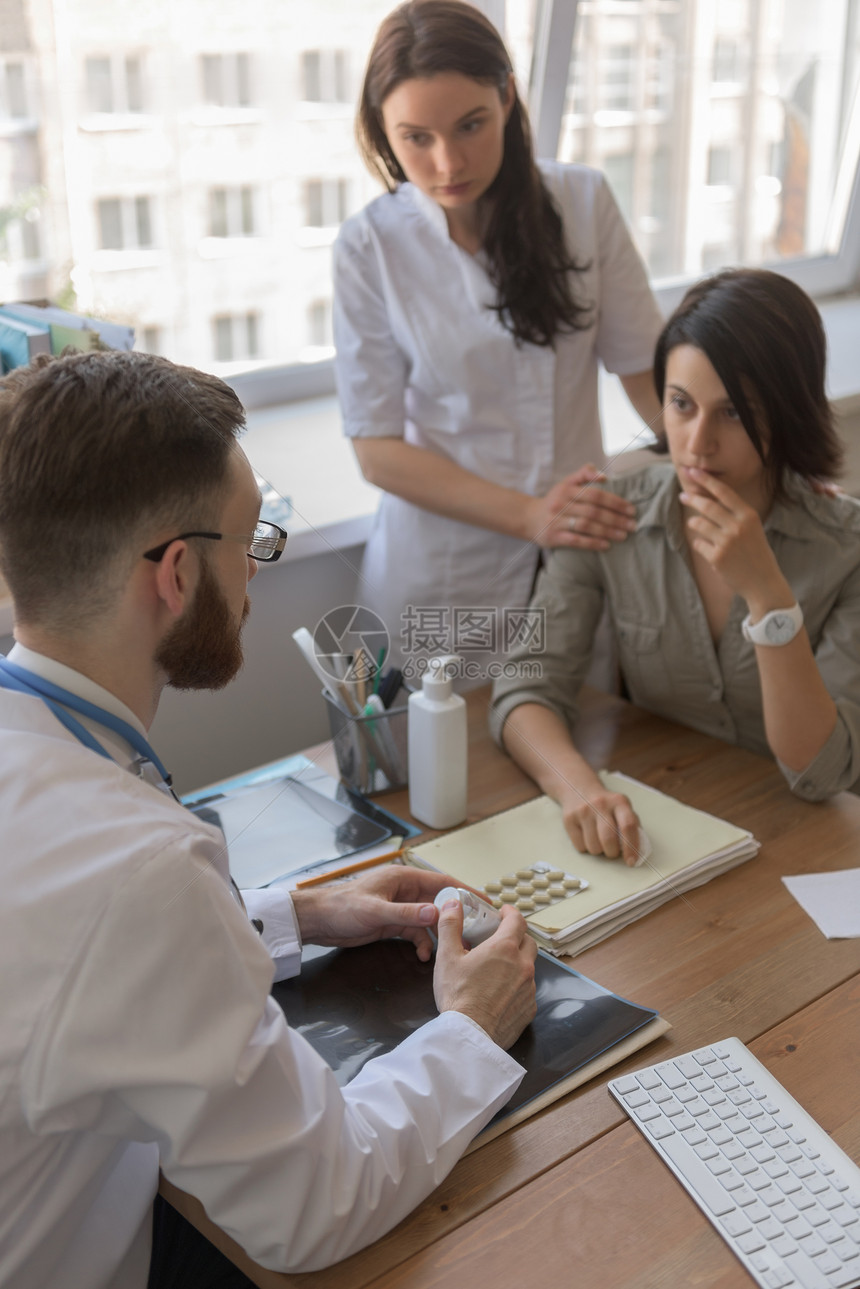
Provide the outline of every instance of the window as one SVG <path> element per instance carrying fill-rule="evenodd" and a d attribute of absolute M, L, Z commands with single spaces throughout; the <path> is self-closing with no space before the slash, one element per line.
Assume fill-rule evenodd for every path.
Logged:
<path fill-rule="evenodd" d="M 720 83 L 738 84 L 742 81 L 741 58 L 741 50 L 737 40 L 719 36 L 714 43 L 713 66 L 713 82 Z"/>
<path fill-rule="evenodd" d="M 309 227 L 337 227 L 349 215 L 349 184 L 347 179 L 316 179 L 305 182 L 305 224 Z"/>
<path fill-rule="evenodd" d="M 10 119 L 23 119 L 29 116 L 26 86 L 25 66 L 21 61 L 7 61 L 2 69 L 3 74 L 0 80 L 0 116 L 5 116 Z"/>
<path fill-rule="evenodd" d="M 330 299 L 316 300 L 310 304 L 307 311 L 308 327 L 308 346 L 315 348 L 324 348 L 333 346 L 332 325 L 332 308 Z"/>
<path fill-rule="evenodd" d="M 97 211 L 99 234 L 99 248 L 105 250 L 118 250 L 153 247 L 151 208 L 151 199 L 145 195 L 132 198 L 109 198 L 98 200 Z"/>
<path fill-rule="evenodd" d="M 204 104 L 221 107 L 242 107 L 251 105 L 250 56 L 245 52 L 201 55 L 202 93 Z"/>
<path fill-rule="evenodd" d="M 601 70 L 600 103 L 602 110 L 631 112 L 635 106 L 635 48 L 628 44 L 613 44 L 607 46 L 601 57 Z"/>
<path fill-rule="evenodd" d="M 733 172 L 734 150 L 730 147 L 711 146 L 708 153 L 707 182 L 708 186 L 731 186 L 733 182 Z"/>
<path fill-rule="evenodd" d="M 256 233 L 255 212 L 255 191 L 249 186 L 211 189 L 209 193 L 209 236 L 219 238 L 251 236 Z"/>
<path fill-rule="evenodd" d="M 628 222 L 632 222 L 634 211 L 634 172 L 635 158 L 632 152 L 612 154 L 605 157 L 603 166 L 604 172 L 620 208 Z"/>
<path fill-rule="evenodd" d="M 92 56 L 85 59 L 86 102 L 88 111 L 95 114 L 140 113 L 144 111 L 141 60 L 138 56 L 117 56 L 112 57 L 106 56 Z"/>
<path fill-rule="evenodd" d="M 251 311 L 243 314 L 231 315 L 218 315 L 213 320 L 214 346 L 215 362 L 231 362 L 256 358 L 260 356 L 259 337 L 259 315 L 255 312 Z"/>
<path fill-rule="evenodd" d="M 138 331 L 136 347 L 140 351 L 151 354 L 158 354 L 162 353 L 162 331 L 160 327 L 156 326 L 146 326 Z"/>
<path fill-rule="evenodd" d="M 348 51 L 341 49 L 305 50 L 301 57 L 301 83 L 303 100 L 310 102 L 324 102 L 345 103 L 351 101 L 348 72 L 349 66 L 349 58 Z"/>
<path fill-rule="evenodd" d="M 636 0 L 622 16 L 617 0 L 579 0 L 573 36 L 573 73 L 600 68 L 599 105 L 606 113 L 565 114 L 556 151 L 561 160 L 580 160 L 608 171 L 650 270 L 673 277 L 699 275 L 716 263 L 781 264 L 809 289 L 849 285 L 838 259 L 860 155 L 860 106 L 855 106 L 860 76 L 860 13 L 853 3 L 855 34 L 846 39 L 846 7 L 842 0 L 822 0 L 814 6 L 765 0 L 734 0 L 731 5 L 710 0 Z M 671 157 L 671 194 L 655 218 L 653 194 L 665 188 L 666 158 Z M 810 281 L 797 257 L 815 261 L 816 282 Z M 566 12 L 564 0 L 543 0 L 553 14 Z M 630 149 L 633 160 L 618 160 Z M 575 92 L 568 83 L 567 103 Z"/>

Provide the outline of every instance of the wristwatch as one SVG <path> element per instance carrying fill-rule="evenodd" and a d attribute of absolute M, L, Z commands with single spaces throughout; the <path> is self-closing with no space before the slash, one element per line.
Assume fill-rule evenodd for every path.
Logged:
<path fill-rule="evenodd" d="M 744 638 L 756 645 L 765 646 L 779 646 L 787 644 L 797 635 L 803 624 L 803 614 L 799 604 L 795 603 L 791 608 L 775 610 L 767 613 L 755 625 L 751 621 L 751 615 L 747 614 L 741 625 Z"/>

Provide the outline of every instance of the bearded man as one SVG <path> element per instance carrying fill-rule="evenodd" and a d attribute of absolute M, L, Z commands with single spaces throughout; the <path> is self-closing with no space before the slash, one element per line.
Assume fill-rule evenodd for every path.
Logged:
<path fill-rule="evenodd" d="M 148 736 L 163 687 L 216 688 L 227 684 L 242 662 L 241 631 L 257 561 L 277 559 L 287 534 L 260 519 L 260 493 L 237 438 L 244 416 L 235 394 L 218 379 L 146 354 L 102 352 L 41 361 L 0 380 L 0 566 L 14 600 L 16 645 L 0 665 L 0 972 L 4 995 L 0 1043 L 0 1284 L 18 1289 L 157 1289 L 244 1285 L 250 1283 L 160 1200 L 156 1206 L 159 1171 L 201 1200 L 210 1216 L 264 1266 L 279 1270 L 310 1270 L 331 1264 L 384 1233 L 430 1192 L 521 1080 L 523 1069 L 505 1053 L 534 1012 L 534 946 L 519 915 L 506 908 L 497 934 L 470 953 L 462 946 L 459 904 L 437 913 L 431 900 L 447 879 L 391 867 L 344 890 L 238 892 L 231 884 L 223 835 L 180 805 Z M 272 981 L 297 972 L 302 943 L 361 944 L 385 935 L 405 936 L 429 960 L 432 927 L 439 937 L 433 983 L 440 1015 L 340 1090 L 327 1066 L 288 1025 L 269 993 Z"/>

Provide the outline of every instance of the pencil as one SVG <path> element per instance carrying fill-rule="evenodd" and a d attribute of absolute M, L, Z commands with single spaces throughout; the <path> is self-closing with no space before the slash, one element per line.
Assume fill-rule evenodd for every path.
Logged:
<path fill-rule="evenodd" d="M 341 878 L 375 866 L 401 858 L 405 852 L 403 848 L 383 855 L 361 860 L 336 870 L 331 871 L 297 882 L 296 889 L 303 889 Z"/>

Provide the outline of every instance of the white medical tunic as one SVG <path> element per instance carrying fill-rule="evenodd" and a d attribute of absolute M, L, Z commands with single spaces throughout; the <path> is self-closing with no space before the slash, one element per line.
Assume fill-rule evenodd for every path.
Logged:
<path fill-rule="evenodd" d="M 334 250 L 336 372 L 345 433 L 352 437 L 397 437 L 446 457 L 483 478 L 536 496 L 585 462 L 605 463 L 598 409 L 598 361 L 622 376 L 649 369 L 662 322 L 641 261 L 606 182 L 599 172 L 583 166 L 541 162 L 541 172 L 561 214 L 570 255 L 586 268 L 572 280 L 576 298 L 595 307 L 591 328 L 558 336 L 553 347 L 516 343 L 491 307 L 496 298 L 483 255 L 471 255 L 451 240 L 442 207 L 408 183 L 380 197 L 343 225 Z M 454 605 L 493 608 L 527 605 L 540 553 L 534 544 L 434 514 L 391 494 L 383 494 L 364 559 L 358 599 L 380 614 L 395 642 L 409 620 L 404 646 L 409 651 L 416 614 L 404 615 L 407 606 L 447 609 Z"/>
<path fill-rule="evenodd" d="M 328 1067 L 301 1037 L 291 1032 L 270 993 L 273 961 L 230 889 L 222 835 L 130 770 L 136 755 L 117 735 L 89 724 L 116 762 L 81 746 L 40 699 L 0 688 L 0 806 L 3 876 L 0 892 L 0 973 L 4 985 L 0 1034 L 0 1285 L 16 1289 L 145 1289 L 150 1259 L 152 1206 L 160 1167 L 169 1179 L 201 1200 L 210 1216 L 264 1266 L 280 1270 L 313 1270 L 344 1257 L 388 1231 L 442 1180 L 471 1139 L 515 1090 L 523 1070 L 464 1015 L 445 1013 L 409 1037 L 395 1052 L 372 1061 L 343 1092 Z M 298 969 L 299 946 L 289 897 L 276 891 L 249 892 L 249 913 L 263 919 L 270 948 L 279 955 L 280 976 Z M 143 728 L 123 704 L 78 673 L 16 646 L 10 658 Z"/>

